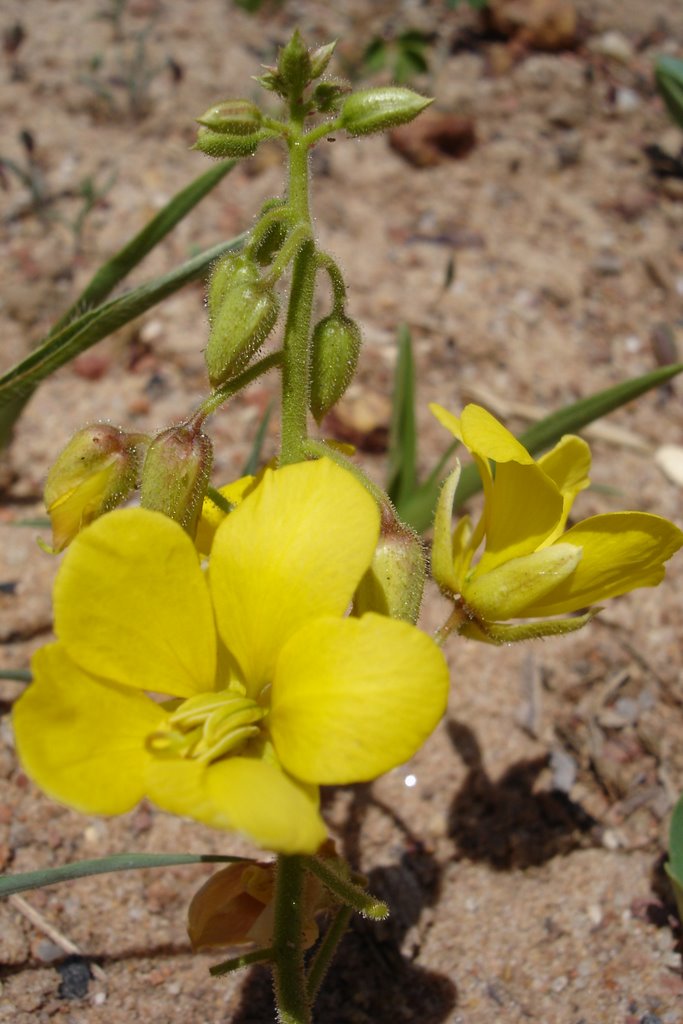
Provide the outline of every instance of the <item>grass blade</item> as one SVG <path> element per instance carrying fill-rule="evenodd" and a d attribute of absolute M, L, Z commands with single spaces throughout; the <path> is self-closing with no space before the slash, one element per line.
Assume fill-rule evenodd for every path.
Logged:
<path fill-rule="evenodd" d="M 50 336 L 57 334 L 65 326 L 82 313 L 100 304 L 114 288 L 225 176 L 235 166 L 235 159 L 219 163 L 202 174 L 174 196 L 134 237 L 99 268 L 74 303 L 50 330 Z"/>
<path fill-rule="evenodd" d="M 399 508 L 404 498 L 414 494 L 416 483 L 417 438 L 415 415 L 415 371 L 411 335 L 407 326 L 403 324 L 399 330 L 398 345 L 398 354 L 392 402 L 392 415 L 389 444 L 387 494 Z"/>
<path fill-rule="evenodd" d="M 114 331 L 137 317 L 187 283 L 201 277 L 213 261 L 225 252 L 240 247 L 246 235 L 245 233 L 202 252 L 173 270 L 83 315 L 63 328 L 58 334 L 48 337 L 40 346 L 0 377 L 0 417 L 5 403 L 21 398 L 41 380 Z"/>
<path fill-rule="evenodd" d="M 0 876 L 0 898 L 24 891 L 92 875 L 127 870 L 201 863 L 220 863 L 244 861 L 250 858 L 217 855 L 199 854 L 174 854 L 124 853 L 101 858 L 80 861 L 54 868 Z"/>

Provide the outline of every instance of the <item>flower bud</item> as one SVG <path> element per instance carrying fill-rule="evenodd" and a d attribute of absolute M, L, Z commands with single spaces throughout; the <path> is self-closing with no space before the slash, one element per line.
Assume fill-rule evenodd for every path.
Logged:
<path fill-rule="evenodd" d="M 310 57 L 311 65 L 310 76 L 311 80 L 318 78 L 325 72 L 336 47 L 336 39 L 332 42 L 324 45 L 311 52 Z"/>
<path fill-rule="evenodd" d="M 250 947 L 267 948 L 272 945 L 274 920 L 275 874 L 276 866 L 274 862 L 250 862 L 244 861 L 231 864 L 219 870 L 206 881 L 192 898 L 188 911 L 188 932 L 193 951 L 197 952 L 224 947 Z M 319 932 L 316 916 L 328 913 L 336 906 L 334 899 L 316 876 L 307 871 L 302 897 L 302 936 L 304 949 L 308 949 L 316 942 Z M 348 870 L 335 851 L 333 841 L 327 840 L 317 854 L 341 873 Z"/>
<path fill-rule="evenodd" d="M 310 408 L 318 424 L 345 392 L 355 372 L 361 344 L 361 332 L 356 322 L 344 315 L 334 312 L 319 322 L 314 329 L 312 340 L 312 351 Z"/>
<path fill-rule="evenodd" d="M 288 226 L 283 217 L 283 220 L 275 221 L 263 232 L 260 239 L 252 248 L 253 255 L 261 266 L 265 266 L 271 263 L 283 245 L 288 233 Z M 275 198 L 265 203 L 261 211 L 261 217 L 272 210 L 286 205 L 285 201 L 279 198 Z"/>
<path fill-rule="evenodd" d="M 222 302 L 224 297 L 230 289 L 240 284 L 257 282 L 259 278 L 259 270 L 253 259 L 243 253 L 228 252 L 217 261 L 213 266 L 207 292 L 207 303 L 210 322 L 213 322 L 219 314 Z"/>
<path fill-rule="evenodd" d="M 259 133 L 253 133 L 244 135 L 228 134 L 219 133 L 203 126 L 199 130 L 197 139 L 192 149 L 201 151 L 207 155 L 218 159 L 243 157 L 252 155 L 255 151 L 263 136 Z"/>
<path fill-rule="evenodd" d="M 416 624 L 420 609 L 426 573 L 424 551 L 418 535 L 405 525 L 392 522 L 384 526 L 370 566 L 358 585 L 353 601 L 353 614 L 358 617 L 367 612 L 372 612 Z"/>
<path fill-rule="evenodd" d="M 101 515 L 125 500 L 137 485 L 144 449 L 149 439 L 142 435 L 127 434 L 123 430 L 107 424 L 95 424 L 84 427 L 74 435 L 60 454 L 48 473 L 44 491 L 44 499 L 52 526 L 54 553 L 63 550 L 80 530 Z"/>
<path fill-rule="evenodd" d="M 410 121 L 434 101 L 430 98 L 424 97 L 404 87 L 389 86 L 369 89 L 353 93 L 344 102 L 341 112 L 341 125 L 351 136 L 359 136 L 387 130 L 396 126 Z"/>
<path fill-rule="evenodd" d="M 234 136 L 247 136 L 253 134 L 259 130 L 262 124 L 263 116 L 261 110 L 254 104 L 249 101 L 237 99 L 224 101 L 211 107 L 202 115 L 196 119 L 199 124 L 218 134 L 226 134 Z"/>
<path fill-rule="evenodd" d="M 295 98 L 301 95 L 304 89 L 310 82 L 312 73 L 311 56 L 299 32 L 296 29 L 291 38 L 284 48 L 280 51 L 277 69 L 280 78 L 286 87 L 290 97 Z"/>
<path fill-rule="evenodd" d="M 335 111 L 339 108 L 345 95 L 350 92 L 351 87 L 350 84 L 339 79 L 329 79 L 317 84 L 312 93 L 312 100 L 318 112 L 323 113 Z"/>
<path fill-rule="evenodd" d="M 239 283 L 224 295 L 219 312 L 211 325 L 208 344 L 205 353 L 205 360 L 211 385 L 215 388 L 225 383 L 243 369 L 274 327 L 279 313 L 279 301 L 274 290 L 257 284 Z"/>
<path fill-rule="evenodd" d="M 212 459 L 212 447 L 209 438 L 193 427 L 183 424 L 163 431 L 153 439 L 148 449 L 142 472 L 141 495 L 141 506 L 160 512 L 175 520 L 193 537 L 208 485 Z"/>

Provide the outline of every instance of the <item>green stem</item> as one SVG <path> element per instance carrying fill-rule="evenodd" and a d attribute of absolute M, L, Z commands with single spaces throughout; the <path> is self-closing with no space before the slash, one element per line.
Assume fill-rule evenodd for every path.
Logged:
<path fill-rule="evenodd" d="M 247 953 L 209 967 L 209 973 L 213 976 L 221 976 L 250 965 L 254 963 L 273 959 L 273 948 L 266 948 Z"/>
<path fill-rule="evenodd" d="M 305 134 L 304 138 L 308 146 L 311 147 L 322 138 L 328 136 L 341 127 L 341 118 L 338 117 L 331 121 L 324 122 L 309 131 Z"/>
<path fill-rule="evenodd" d="M 298 224 L 288 236 L 270 270 L 262 279 L 262 287 L 267 288 L 272 288 L 280 278 L 295 255 L 303 246 L 306 242 L 312 240 L 312 233 L 310 227 L 305 224 Z"/>
<path fill-rule="evenodd" d="M 211 393 L 202 403 L 194 415 L 202 421 L 212 414 L 226 401 L 249 384 L 272 368 L 281 364 L 283 352 L 279 350 L 259 360 L 234 378 Z"/>
<path fill-rule="evenodd" d="M 317 266 L 323 269 L 327 272 L 333 291 L 333 299 L 334 311 L 338 313 L 342 313 L 344 309 L 346 300 L 346 289 L 343 277 L 339 267 L 332 257 L 326 253 L 318 251 L 316 254 L 316 260 Z"/>
<path fill-rule="evenodd" d="M 326 887 L 339 901 L 355 910 L 363 916 L 375 920 L 383 920 L 389 915 L 389 909 L 385 903 L 375 898 L 359 885 L 339 873 L 320 858 L 310 857 L 306 859 L 306 866 Z"/>
<path fill-rule="evenodd" d="M 312 1003 L 315 999 L 324 978 L 328 970 L 337 947 L 345 932 L 353 912 L 352 908 L 343 905 L 337 912 L 327 930 L 314 957 L 307 976 L 307 994 Z"/>
<path fill-rule="evenodd" d="M 311 1020 L 309 1000 L 307 996 L 303 956 L 303 925 L 305 866 L 304 858 L 297 856 L 279 855 L 276 874 L 275 915 L 272 953 L 276 998 L 280 1024 L 310 1024 Z"/>
<path fill-rule="evenodd" d="M 460 599 L 455 599 L 456 603 L 446 622 L 438 629 L 434 635 L 434 640 L 439 646 L 443 646 L 447 638 L 454 633 L 458 633 L 464 624 L 468 621 L 468 617 Z"/>
<path fill-rule="evenodd" d="M 278 205 L 266 210 L 262 215 L 250 233 L 249 239 L 244 248 L 245 253 L 252 255 L 256 252 L 261 241 L 270 228 L 277 224 L 290 221 L 290 212 L 287 204 L 278 201 Z"/>
<path fill-rule="evenodd" d="M 301 462 L 304 457 L 304 446 L 308 437 L 307 416 L 309 393 L 310 356 L 309 347 L 316 266 L 308 193 L 308 147 L 302 138 L 302 123 L 292 122 L 292 133 L 289 139 L 289 179 L 288 202 L 295 224 L 307 229 L 310 234 L 294 259 L 292 279 L 283 345 L 282 384 L 282 431 L 280 465 Z"/>

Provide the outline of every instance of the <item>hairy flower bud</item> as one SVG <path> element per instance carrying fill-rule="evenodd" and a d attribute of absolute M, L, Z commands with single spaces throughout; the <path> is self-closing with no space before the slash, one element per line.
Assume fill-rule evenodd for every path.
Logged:
<path fill-rule="evenodd" d="M 312 99 L 316 109 L 321 113 L 325 113 L 338 110 L 342 103 L 345 95 L 349 93 L 351 88 L 350 84 L 340 79 L 328 79 L 317 84 L 312 93 Z"/>
<path fill-rule="evenodd" d="M 321 76 L 327 68 L 336 47 L 336 40 L 315 49 L 310 55 L 311 68 L 310 69 L 310 77 L 312 80 Z"/>
<path fill-rule="evenodd" d="M 216 317 L 210 328 L 209 340 L 205 352 L 205 360 L 211 385 L 216 388 L 225 383 L 243 369 L 274 327 L 279 313 L 279 301 L 273 288 L 266 288 L 259 284 L 239 283 L 225 294 Z"/>
<path fill-rule="evenodd" d="M 291 38 L 284 48 L 280 51 L 277 68 L 279 77 L 286 87 L 290 97 L 294 98 L 300 96 L 304 89 L 310 83 L 312 72 L 311 56 L 299 32 L 296 29 Z"/>
<path fill-rule="evenodd" d="M 106 424 L 95 424 L 84 427 L 74 435 L 60 454 L 48 473 L 44 491 L 45 504 L 51 520 L 54 552 L 62 551 L 80 530 L 101 515 L 125 500 L 137 485 L 143 453 L 149 439 L 139 434 L 128 434 L 116 427 Z"/>
<path fill-rule="evenodd" d="M 222 256 L 213 266 L 207 292 L 207 303 L 210 322 L 213 322 L 219 314 L 223 299 L 229 290 L 238 285 L 257 282 L 260 276 L 258 267 L 252 258 L 243 253 L 230 252 Z"/>
<path fill-rule="evenodd" d="M 355 371 L 361 344 L 361 332 L 356 322 L 344 315 L 334 312 L 317 323 L 312 338 L 312 353 L 310 407 L 317 422 L 321 420 L 346 391 Z"/>
<path fill-rule="evenodd" d="M 202 125 L 199 130 L 196 141 L 192 149 L 198 150 L 216 159 L 245 157 L 253 154 L 264 135 L 260 133 L 252 133 L 241 135 L 216 132 Z"/>
<path fill-rule="evenodd" d="M 185 424 L 169 428 L 155 437 L 149 446 L 142 471 L 141 496 L 141 506 L 160 512 L 175 520 L 193 537 L 208 485 L 212 461 L 212 447 L 209 438 L 194 427 Z"/>
<path fill-rule="evenodd" d="M 425 556 L 422 544 L 417 534 L 407 526 L 393 521 L 384 524 L 371 564 L 359 584 L 353 599 L 353 615 L 358 616 L 370 611 L 415 624 L 420 610 L 426 574 Z"/>
<path fill-rule="evenodd" d="M 412 120 L 434 100 L 424 97 L 407 88 L 394 86 L 367 89 L 353 93 L 345 100 L 341 110 L 341 125 L 352 137 L 384 131 Z"/>
<path fill-rule="evenodd" d="M 253 103 L 247 100 L 236 99 L 224 101 L 211 107 L 196 120 L 201 125 L 218 134 L 226 134 L 234 136 L 248 136 L 258 131 L 262 125 L 263 117 L 261 110 Z"/>

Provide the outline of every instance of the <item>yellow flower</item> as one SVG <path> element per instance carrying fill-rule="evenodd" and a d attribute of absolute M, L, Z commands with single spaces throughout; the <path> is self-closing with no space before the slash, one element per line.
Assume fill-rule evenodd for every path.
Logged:
<path fill-rule="evenodd" d="M 569 434 L 537 461 L 490 413 L 476 405 L 467 405 L 459 419 L 438 405 L 430 406 L 435 416 L 474 455 L 484 486 L 484 512 L 474 530 L 468 516 L 461 519 L 451 536 L 451 513 L 460 467 L 445 482 L 435 516 L 432 567 L 435 580 L 448 596 L 457 596 L 462 621 L 456 625 L 460 634 L 495 643 L 567 632 L 579 628 L 593 615 L 590 611 L 580 617 L 503 626 L 506 620 L 565 615 L 642 586 L 656 586 L 665 576 L 664 564 L 683 544 L 683 532 L 663 517 L 636 511 L 597 515 L 564 530 L 575 496 L 589 484 L 590 452 L 586 442 Z M 483 543 L 484 549 L 476 563 L 473 558 Z"/>
<path fill-rule="evenodd" d="M 288 853 L 316 851 L 327 834 L 318 809 L 318 785 L 366 781 L 409 759 L 437 723 L 445 707 L 448 679 L 444 659 L 432 640 L 412 626 L 370 613 L 359 619 L 344 616 L 358 582 L 371 561 L 379 533 L 379 513 L 372 498 L 347 472 L 325 459 L 266 472 L 260 485 L 218 526 L 207 575 L 202 571 L 195 545 L 176 522 L 147 509 L 111 512 L 78 535 L 66 555 L 54 588 L 56 644 L 40 649 L 33 661 L 34 681 L 15 706 L 14 721 L 18 749 L 26 771 L 48 794 L 86 813 L 125 813 L 145 796 L 169 812 L 189 816 L 214 827 L 242 831 L 264 847 Z"/>

